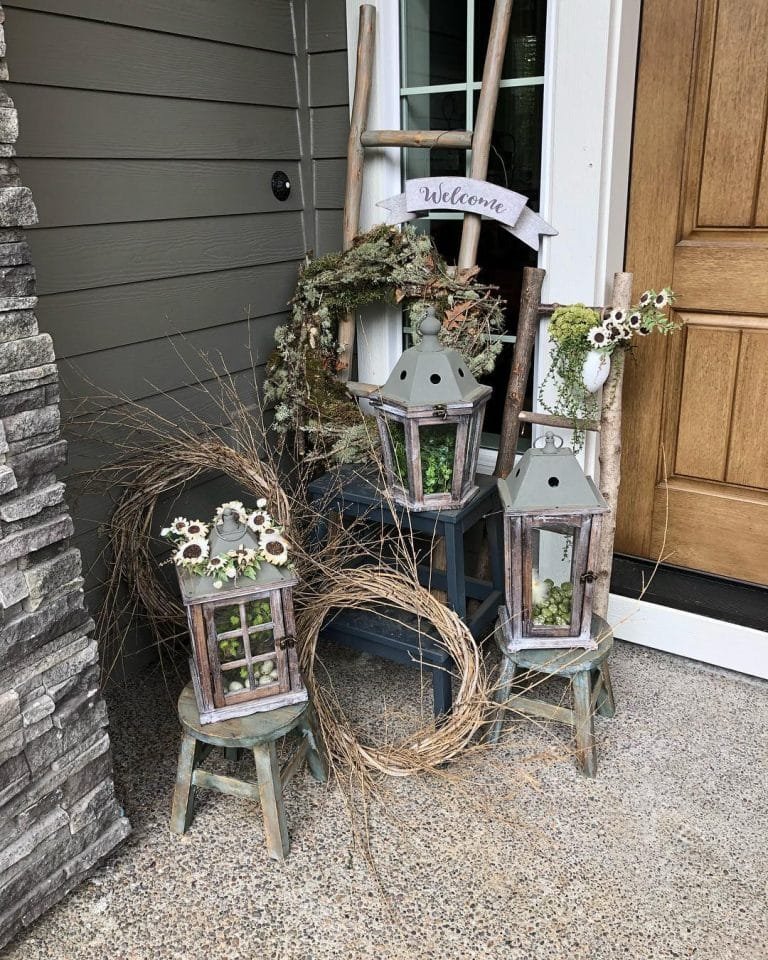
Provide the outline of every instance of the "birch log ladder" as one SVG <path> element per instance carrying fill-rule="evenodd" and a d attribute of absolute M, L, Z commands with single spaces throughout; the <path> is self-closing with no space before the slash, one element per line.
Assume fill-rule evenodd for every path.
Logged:
<path fill-rule="evenodd" d="M 486 178 L 494 119 L 512 9 L 513 0 L 496 0 L 492 19 L 474 130 L 433 131 L 368 130 L 367 126 L 372 78 L 375 38 L 376 9 L 370 4 L 362 4 L 360 8 L 355 81 L 348 147 L 348 158 L 343 223 L 343 249 L 348 250 L 358 232 L 365 147 L 374 147 L 463 149 L 472 151 L 471 178 L 482 180 Z M 480 231 L 481 215 L 465 213 L 458 266 L 459 271 L 475 267 Z M 354 357 L 356 318 L 350 311 L 340 322 L 338 336 L 340 349 L 339 376 L 343 381 L 349 381 Z"/>

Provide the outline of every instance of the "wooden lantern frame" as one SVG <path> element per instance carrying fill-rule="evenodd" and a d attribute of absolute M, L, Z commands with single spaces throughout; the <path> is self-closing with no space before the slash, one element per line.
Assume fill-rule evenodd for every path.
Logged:
<path fill-rule="evenodd" d="M 578 647 L 595 650 L 599 644 L 592 634 L 592 609 L 595 575 L 599 553 L 602 519 L 608 507 L 587 507 L 589 508 L 539 511 L 515 511 L 504 509 L 505 589 L 506 605 L 499 608 L 499 616 L 507 646 L 510 650 Z M 537 529 L 563 534 L 563 527 L 575 532 L 571 565 L 571 619 L 569 625 L 534 624 L 532 587 L 535 556 L 533 531 Z"/>
<path fill-rule="evenodd" d="M 308 696 L 299 667 L 296 648 L 293 588 L 299 581 L 295 575 L 281 571 L 269 564 L 263 564 L 256 582 L 239 577 L 235 586 L 216 590 L 210 578 L 202 578 L 180 572 L 179 577 L 192 643 L 192 656 L 190 665 L 201 723 L 210 723 L 274 709 L 307 700 Z M 231 669 L 247 668 L 250 686 L 241 691 L 227 692 L 224 688 L 224 670 L 219 645 L 220 640 L 242 637 L 243 656 L 236 660 L 224 661 Z M 278 680 L 269 685 L 258 686 L 253 665 L 272 659 L 277 664 Z M 249 628 L 247 617 L 248 603 L 269 601 L 271 620 Z M 216 610 L 234 607 L 238 609 L 240 627 L 220 632 L 216 626 Z M 268 653 L 252 654 L 250 637 L 269 631 L 273 634 L 274 649 Z M 192 582 L 206 580 L 206 586 Z"/>
<path fill-rule="evenodd" d="M 459 509 L 472 499 L 479 489 L 475 481 L 485 409 L 491 393 L 491 387 L 480 385 L 467 396 L 456 403 L 413 405 L 401 404 L 388 397 L 370 397 L 375 408 L 383 456 L 387 486 L 396 502 L 416 511 L 443 509 Z M 456 431 L 452 476 L 449 490 L 424 494 L 423 486 L 421 432 L 423 428 L 455 425 Z M 405 445 L 407 478 L 402 478 L 393 449 L 391 423 L 399 424 L 403 430 Z"/>

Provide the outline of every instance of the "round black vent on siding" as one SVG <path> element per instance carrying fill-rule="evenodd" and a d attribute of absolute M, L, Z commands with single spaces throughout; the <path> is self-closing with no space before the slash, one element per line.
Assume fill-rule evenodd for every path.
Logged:
<path fill-rule="evenodd" d="M 278 200 L 283 201 L 287 200 L 290 195 L 291 187 L 290 181 L 285 172 L 278 170 L 273 173 L 271 184 L 271 188 L 274 195 Z"/>

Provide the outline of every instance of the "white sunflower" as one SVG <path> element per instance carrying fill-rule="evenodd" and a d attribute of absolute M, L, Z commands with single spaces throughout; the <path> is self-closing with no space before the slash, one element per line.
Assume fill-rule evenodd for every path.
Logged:
<path fill-rule="evenodd" d="M 605 347 L 609 342 L 611 338 L 610 333 L 606 328 L 601 326 L 602 327 L 595 327 L 590 330 L 587 336 L 590 343 L 593 347 L 598 348 Z"/>
<path fill-rule="evenodd" d="M 640 307 L 646 307 L 650 305 L 653 299 L 653 291 L 647 289 L 640 297 L 638 302 Z"/>
<path fill-rule="evenodd" d="M 653 331 L 648 327 L 644 325 L 639 327 L 636 332 L 640 336 L 648 336 Z"/>
<path fill-rule="evenodd" d="M 173 535 L 185 536 L 187 533 L 189 522 L 186 518 L 178 517 L 173 520 L 170 530 Z"/>
<path fill-rule="evenodd" d="M 226 573 L 227 578 L 231 579 L 235 579 L 237 576 L 237 570 L 233 567 L 229 567 L 231 568 L 227 568 Z"/>
<path fill-rule="evenodd" d="M 632 330 L 625 324 L 618 324 L 616 327 L 615 339 L 620 340 L 627 340 L 631 338 L 632 334 Z"/>
<path fill-rule="evenodd" d="M 287 562 L 289 545 L 287 541 L 280 535 L 273 535 L 265 539 L 262 544 L 262 554 L 266 561 L 277 566 L 282 566 Z"/>
<path fill-rule="evenodd" d="M 253 563 L 257 556 L 256 550 L 240 545 L 237 549 L 235 558 L 238 565 L 243 568 Z"/>
<path fill-rule="evenodd" d="M 208 536 L 210 529 L 209 525 L 199 520 L 189 521 L 186 533 L 187 538 L 204 538 Z"/>
<path fill-rule="evenodd" d="M 643 325 L 643 319 L 642 314 L 638 311 L 634 311 L 627 317 L 627 324 L 632 330 L 636 330 Z"/>
<path fill-rule="evenodd" d="M 258 509 L 247 516 L 247 525 L 254 533 L 263 533 L 266 529 L 271 528 L 273 520 L 263 509 Z"/>
<path fill-rule="evenodd" d="M 618 309 L 613 309 L 609 314 L 608 320 L 614 324 L 618 325 L 622 325 L 625 321 L 625 311 Z M 606 323 L 607 326 L 607 320 Z"/>
<path fill-rule="evenodd" d="M 207 574 L 213 576 L 219 573 L 224 566 L 224 559 L 218 555 L 216 556 L 210 557 L 206 570 Z"/>
<path fill-rule="evenodd" d="M 662 310 L 671 302 L 667 291 L 663 290 L 655 296 L 653 302 L 654 307 L 658 310 Z"/>
<path fill-rule="evenodd" d="M 192 567 L 197 565 L 208 558 L 209 552 L 209 546 L 208 541 L 202 538 L 197 538 L 188 540 L 180 545 L 173 558 L 176 565 L 183 567 Z"/>

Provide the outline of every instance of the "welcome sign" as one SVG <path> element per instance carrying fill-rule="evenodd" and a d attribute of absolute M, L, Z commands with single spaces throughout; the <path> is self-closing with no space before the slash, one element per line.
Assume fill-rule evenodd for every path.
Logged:
<path fill-rule="evenodd" d="M 499 222 L 510 232 L 535 250 L 539 249 L 539 235 L 557 235 L 557 231 L 536 213 L 527 207 L 528 199 L 522 195 L 488 182 L 462 177 L 433 177 L 415 179 L 406 181 L 403 193 L 381 201 L 377 204 L 388 211 L 387 223 L 394 224 L 414 219 L 431 210 L 453 210 L 486 216 Z"/>

